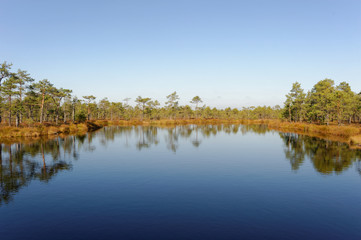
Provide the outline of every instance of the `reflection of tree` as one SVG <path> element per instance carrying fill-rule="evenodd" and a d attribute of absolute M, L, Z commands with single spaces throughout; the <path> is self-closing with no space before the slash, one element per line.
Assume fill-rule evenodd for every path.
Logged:
<path fill-rule="evenodd" d="M 93 145 L 91 145 L 91 144 L 93 140 L 94 134 L 86 134 L 87 138 L 87 144 L 88 142 L 86 149 L 88 151 L 92 152 L 97 148 Z"/>
<path fill-rule="evenodd" d="M 43 165 L 40 171 L 36 169 L 35 173 L 35 177 L 40 180 L 43 181 L 47 182 L 60 171 L 65 170 L 70 170 L 71 168 L 71 164 L 63 160 L 55 160 L 53 157 L 53 161 L 49 164 L 46 163 L 45 156 L 44 147 L 44 143 L 41 142 L 40 145 L 41 152 Z M 39 166 L 40 167 L 41 163 Z"/>
<path fill-rule="evenodd" d="M 200 146 L 201 142 L 198 138 L 198 133 L 196 133 L 196 138 L 192 141 L 192 145 L 197 148 Z"/>
<path fill-rule="evenodd" d="M 157 136 L 157 128 L 152 126 L 146 126 L 144 127 L 140 127 L 136 128 L 136 132 L 138 133 L 138 141 L 136 145 L 136 146 L 138 150 L 142 150 L 144 148 L 148 148 L 154 144 L 155 145 L 157 145 L 159 142 Z"/>
<path fill-rule="evenodd" d="M 240 125 L 240 130 L 242 134 L 243 135 L 249 132 L 265 135 L 264 134 L 271 131 L 267 126 L 268 125 L 258 125 L 260 124 L 255 125 L 249 124 L 251 125 Z"/>
<path fill-rule="evenodd" d="M 226 134 L 230 134 L 232 131 L 232 125 L 225 125 L 223 126 L 223 130 Z"/>
<path fill-rule="evenodd" d="M 357 170 L 361 176 L 361 159 L 358 159 L 357 164 Z"/>
<path fill-rule="evenodd" d="M 280 134 L 285 144 L 284 152 L 287 159 L 289 159 L 291 164 L 292 170 L 298 170 L 304 161 L 305 157 L 305 152 L 303 149 L 303 143 L 304 142 L 299 139 L 300 135 L 292 133 L 282 133 L 284 134 Z"/>
<path fill-rule="evenodd" d="M 108 142 L 113 142 L 117 136 L 125 140 L 125 146 L 129 146 L 133 137 L 135 137 L 135 147 L 139 150 L 149 148 L 159 143 L 158 136 L 158 131 L 164 129 L 166 146 L 170 151 L 176 152 L 179 147 L 179 139 L 184 139 L 190 142 L 193 146 L 198 148 L 201 144 L 203 139 L 215 136 L 220 132 L 223 132 L 229 134 L 237 134 L 241 131 L 243 135 L 247 132 L 265 133 L 269 131 L 265 125 L 246 125 L 224 124 L 222 125 L 183 125 L 172 127 L 141 126 L 126 126 L 106 127 L 99 131 L 90 134 L 98 136 L 102 145 L 106 146 Z"/>
<path fill-rule="evenodd" d="M 359 151 L 354 151 L 349 149 L 348 145 L 338 142 L 324 141 L 320 141 L 320 143 L 317 147 L 315 143 L 312 143 L 309 138 L 306 142 L 306 150 L 309 146 L 309 154 L 314 165 L 315 169 L 322 173 L 329 173 L 334 172 L 339 173 L 346 169 L 350 167 L 355 160 L 360 157 Z"/>
<path fill-rule="evenodd" d="M 7 203 L 12 200 L 14 194 L 15 194 L 22 188 L 26 186 L 33 180 L 37 180 L 47 182 L 60 172 L 66 170 L 70 170 L 72 166 L 71 159 L 78 159 L 78 150 L 82 145 L 81 141 L 78 140 L 83 138 L 81 137 L 71 136 L 66 138 L 57 138 L 49 141 L 39 140 L 38 142 L 29 144 L 18 143 L 9 145 L 0 144 L 0 204 Z"/>
<path fill-rule="evenodd" d="M 188 125 L 162 128 L 153 126 L 106 127 L 103 130 L 79 136 L 71 136 L 63 138 L 58 137 L 54 139 L 45 141 L 43 138 L 34 143 L 18 143 L 10 145 L 0 144 L 0 204 L 9 202 L 20 189 L 28 185 L 31 181 L 35 180 L 47 182 L 62 171 L 71 169 L 71 159 L 78 160 L 80 151 L 91 151 L 95 149 L 93 145 L 94 138 L 100 140 L 101 144 L 105 146 L 110 142 L 121 139 L 125 140 L 127 144 L 133 143 L 135 147 L 139 150 L 156 146 L 159 142 L 159 136 L 160 132 L 164 135 L 167 148 L 171 151 L 175 152 L 179 149 L 182 138 L 197 148 L 207 139 L 215 136 L 219 133 L 232 134 L 247 134 L 248 132 L 260 134 L 264 134 L 269 131 L 266 126 L 260 125 L 233 125 L 226 124 L 222 125 Z M 298 170 L 304 162 L 306 157 L 310 159 L 315 169 L 322 174 L 339 173 L 350 167 L 355 161 L 357 170 L 361 173 L 361 150 L 350 150 L 347 144 L 339 143 L 291 133 L 279 133 L 284 143 L 284 150 L 285 156 L 290 162 L 292 170 Z"/>
<path fill-rule="evenodd" d="M 177 133 L 177 126 L 173 127 L 175 128 L 171 128 L 167 129 L 167 133 L 168 133 L 165 138 L 167 144 L 167 148 L 174 152 L 174 154 L 177 150 L 179 146 L 178 139 L 180 134 L 179 130 Z"/>
<path fill-rule="evenodd" d="M 193 146 L 197 148 L 200 146 L 201 142 L 201 140 L 199 140 L 198 136 L 199 126 L 195 125 L 194 124 L 193 129 L 195 132 L 195 137 L 192 141 Z"/>
<path fill-rule="evenodd" d="M 308 156 L 312 162 L 315 169 L 319 172 L 325 174 L 336 173 L 340 173 L 351 166 L 353 162 L 360 160 L 361 156 L 361 152 L 357 150 L 350 149 L 348 145 L 344 143 L 330 141 L 328 140 L 324 140 L 313 137 L 301 135 L 286 133 L 280 133 L 281 138 L 283 139 L 286 147 L 285 152 L 286 158 L 290 160 L 293 169 L 298 169 L 304 160 L 304 156 Z"/>

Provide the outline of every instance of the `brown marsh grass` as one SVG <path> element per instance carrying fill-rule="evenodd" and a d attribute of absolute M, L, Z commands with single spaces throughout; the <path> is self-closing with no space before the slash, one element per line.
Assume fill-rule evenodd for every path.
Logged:
<path fill-rule="evenodd" d="M 8 138 L 29 137 L 34 138 L 44 136 L 56 135 L 61 133 L 66 134 L 85 133 L 89 131 L 89 127 L 87 123 L 79 123 L 75 124 L 71 123 L 72 124 L 64 124 L 57 126 L 52 126 L 47 124 L 30 126 L 24 127 L 23 126 L 19 127 L 14 127 L 4 126 L 0 127 L 0 139 Z"/>

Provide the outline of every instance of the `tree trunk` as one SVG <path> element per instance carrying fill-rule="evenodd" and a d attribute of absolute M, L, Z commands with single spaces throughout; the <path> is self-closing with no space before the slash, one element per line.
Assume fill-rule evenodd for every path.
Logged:
<path fill-rule="evenodd" d="M 196 118 L 198 118 L 198 110 L 197 112 L 198 107 L 198 103 L 196 103 L 195 114 L 196 112 L 195 117 Z"/>
<path fill-rule="evenodd" d="M 329 114 L 327 112 L 326 119 L 326 124 L 328 127 L 329 123 Z"/>
<path fill-rule="evenodd" d="M 291 117 L 291 109 L 289 105 L 289 121 L 290 123 L 292 118 Z"/>
<path fill-rule="evenodd" d="M 20 116 L 19 112 L 17 112 L 16 117 L 16 127 L 18 127 L 20 123 Z"/>
<path fill-rule="evenodd" d="M 29 118 L 31 118 L 34 122 L 33 110 L 31 107 L 29 110 Z"/>
<path fill-rule="evenodd" d="M 88 121 L 90 121 L 90 107 L 88 105 Z"/>
<path fill-rule="evenodd" d="M 142 107 L 142 112 L 141 121 L 143 121 L 144 115 L 144 107 L 145 109 L 144 103 Z"/>
<path fill-rule="evenodd" d="M 44 122 L 43 121 L 43 114 L 45 99 L 45 93 L 43 93 L 42 96 L 41 106 L 40 117 L 40 123 Z"/>
<path fill-rule="evenodd" d="M 63 111 L 64 113 L 63 118 L 63 122 L 66 123 L 67 114 L 66 114 L 65 101 L 63 104 Z"/>
<path fill-rule="evenodd" d="M 20 90 L 19 94 L 20 102 L 20 111 L 18 111 L 18 116 L 19 114 L 18 119 L 19 123 L 23 122 L 22 121 L 22 111 L 21 113 L 22 109 L 22 84 L 20 84 Z"/>
<path fill-rule="evenodd" d="M 59 119 L 59 113 L 60 103 L 57 107 L 56 112 L 56 125 L 58 125 Z"/>
<path fill-rule="evenodd" d="M 72 112 L 72 121 L 75 122 L 75 105 L 73 105 Z"/>
<path fill-rule="evenodd" d="M 9 99 L 9 126 L 11 126 L 11 116 L 12 118 L 11 111 L 11 99 L 12 101 L 11 96 L 10 94 Z"/>

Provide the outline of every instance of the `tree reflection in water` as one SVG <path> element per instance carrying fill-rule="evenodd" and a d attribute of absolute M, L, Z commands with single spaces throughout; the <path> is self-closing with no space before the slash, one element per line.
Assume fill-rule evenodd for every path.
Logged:
<path fill-rule="evenodd" d="M 82 149 L 84 136 L 71 136 L 64 138 L 58 138 L 46 141 L 41 139 L 37 142 L 28 144 L 22 143 L 18 143 L 10 145 L 0 143 L 0 204 L 7 203 L 12 200 L 14 194 L 15 194 L 22 188 L 26 186 L 33 180 L 38 180 L 44 182 L 48 182 L 49 181 L 60 172 L 66 170 L 71 170 L 72 166 L 71 161 L 78 159 L 79 155 L 78 152 L 80 147 Z"/>
<path fill-rule="evenodd" d="M 361 158 L 361 150 L 350 149 L 348 145 L 344 143 L 330 141 L 308 136 L 291 133 L 280 133 L 280 136 L 283 140 L 285 145 L 284 147 L 285 157 L 290 161 L 292 170 L 298 170 L 303 163 L 307 155 L 314 167 L 319 173 L 326 174 L 334 173 L 338 174 L 351 167 L 354 162 L 359 166 Z"/>
<path fill-rule="evenodd" d="M 86 151 L 94 151 L 97 144 L 104 146 L 115 141 L 123 141 L 124 147 L 134 147 L 139 151 L 156 146 L 160 143 L 160 139 L 164 139 L 166 148 L 175 153 L 180 147 L 180 141 L 184 144 L 188 143 L 197 148 L 201 147 L 208 138 L 215 137 L 220 133 L 227 135 L 246 135 L 250 133 L 263 135 L 271 131 L 265 125 L 186 125 L 171 127 L 139 126 L 117 127 L 106 127 L 96 132 L 80 136 L 71 136 L 49 140 L 40 140 L 36 142 L 30 143 L 0 144 L 0 204 L 7 203 L 12 200 L 14 194 L 34 180 L 48 182 L 61 171 L 72 170 L 72 160 L 79 159 L 79 152 Z M 283 141 L 285 158 L 290 161 L 291 169 L 295 171 L 299 170 L 308 158 L 315 169 L 322 174 L 340 173 L 354 164 L 357 170 L 361 175 L 361 150 L 350 149 L 347 144 L 323 140 L 317 138 L 290 133 L 278 133 Z M 100 143 L 95 143 L 95 138 Z"/>
<path fill-rule="evenodd" d="M 144 126 L 126 126 L 122 127 L 118 126 L 110 127 L 106 127 L 92 134 L 92 139 L 95 135 L 100 139 L 100 143 L 104 146 L 118 138 L 122 138 L 125 141 L 124 146 L 129 147 L 134 146 L 140 151 L 160 144 L 159 131 L 162 130 L 162 135 L 164 135 L 164 140 L 168 149 L 173 152 L 177 152 L 179 148 L 179 140 L 183 139 L 191 142 L 194 147 L 198 147 L 202 144 L 202 139 L 206 139 L 212 136 L 216 136 L 220 132 L 227 134 L 237 134 L 241 133 L 243 135 L 249 132 L 252 132 L 260 134 L 264 134 L 269 131 L 266 125 L 182 125 L 178 126 L 168 127 Z M 133 139 L 136 141 L 132 143 Z"/>

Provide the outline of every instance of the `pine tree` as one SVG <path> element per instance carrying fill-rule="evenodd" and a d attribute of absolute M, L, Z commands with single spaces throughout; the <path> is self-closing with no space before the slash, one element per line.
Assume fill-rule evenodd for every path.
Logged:
<path fill-rule="evenodd" d="M 46 79 L 42 80 L 37 83 L 33 84 L 33 89 L 39 94 L 40 102 L 40 115 L 39 122 L 42 123 L 44 119 L 44 110 L 45 100 L 49 97 L 49 93 L 53 90 L 53 84 L 52 84 Z"/>
<path fill-rule="evenodd" d="M 325 79 L 320 81 L 316 84 L 314 86 L 310 93 L 309 98 L 310 96 L 309 103 L 310 104 L 309 115 L 315 120 L 317 120 L 323 123 L 329 124 L 331 115 L 333 110 L 333 104 L 332 106 L 334 95 L 334 81 L 330 79 Z"/>
<path fill-rule="evenodd" d="M 289 94 L 286 95 L 285 108 L 284 116 L 286 116 L 289 120 L 290 121 L 302 121 L 304 117 L 303 105 L 305 101 L 305 97 L 306 95 L 301 87 L 300 83 L 297 82 L 293 83 L 293 84 Z"/>
<path fill-rule="evenodd" d="M 13 96 L 17 94 L 17 90 L 16 92 L 18 79 L 17 76 L 14 74 L 13 74 L 2 84 L 1 89 L 2 94 L 6 97 L 8 102 L 7 101 L 8 117 L 8 122 L 9 126 L 11 126 L 12 118 L 12 113 L 14 112 L 13 97 Z"/>

